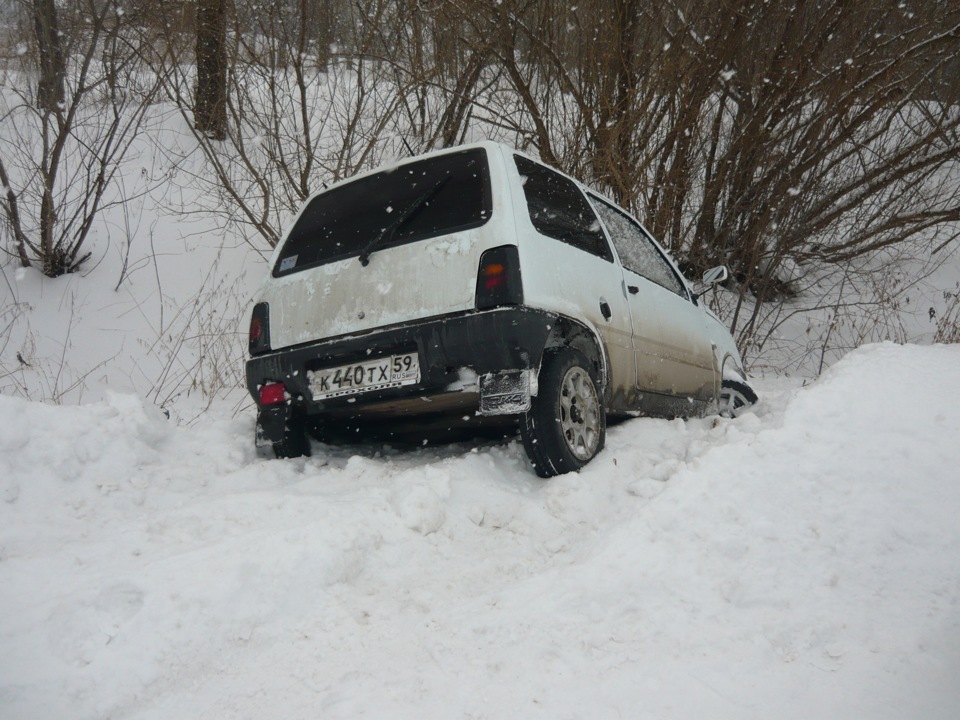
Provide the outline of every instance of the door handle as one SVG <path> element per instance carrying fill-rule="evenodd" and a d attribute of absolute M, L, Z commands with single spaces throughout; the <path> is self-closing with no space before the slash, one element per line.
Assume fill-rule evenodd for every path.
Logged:
<path fill-rule="evenodd" d="M 606 320 L 610 320 L 612 316 L 612 312 L 609 305 L 606 301 L 600 301 L 600 309 L 603 316 Z"/>
<path fill-rule="evenodd" d="M 634 294 L 634 295 L 639 293 L 639 287 L 634 285 L 628 285 L 627 288 L 630 294 Z"/>

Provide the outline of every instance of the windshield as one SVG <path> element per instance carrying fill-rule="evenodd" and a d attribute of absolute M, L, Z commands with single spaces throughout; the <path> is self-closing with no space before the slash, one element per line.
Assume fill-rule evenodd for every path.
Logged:
<path fill-rule="evenodd" d="M 273 273 L 277 277 L 310 267 L 342 259 L 359 256 L 375 244 L 377 250 L 477 227 L 485 223 L 490 217 L 491 207 L 488 168 L 485 152 L 480 148 L 426 159 L 343 184 L 311 200 L 288 235 Z"/>

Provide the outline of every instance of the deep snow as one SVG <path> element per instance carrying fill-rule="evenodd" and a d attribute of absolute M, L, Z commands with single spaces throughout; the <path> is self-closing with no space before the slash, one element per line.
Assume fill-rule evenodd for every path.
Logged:
<path fill-rule="evenodd" d="M 610 429 L 606 451 L 581 473 L 542 482 L 532 474 L 517 442 L 440 447 L 402 452 L 381 447 L 317 448 L 311 460 L 263 461 L 253 456 L 252 416 L 215 409 L 191 428 L 180 427 L 133 395 L 116 394 L 95 405 L 55 407 L 0 395 L 0 717 L 30 718 L 916 718 L 952 720 L 960 715 L 960 405 L 960 346 L 919 347 L 883 344 L 856 350 L 806 388 L 761 383 L 764 398 L 755 411 L 735 420 L 634 420 Z"/>

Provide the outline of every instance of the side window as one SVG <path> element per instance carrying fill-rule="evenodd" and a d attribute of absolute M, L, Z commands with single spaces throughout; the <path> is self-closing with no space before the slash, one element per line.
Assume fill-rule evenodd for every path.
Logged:
<path fill-rule="evenodd" d="M 531 221 L 538 232 L 549 237 L 559 240 L 611 262 L 613 257 L 596 216 L 588 201 L 578 187 L 568 179 L 546 167 L 520 156 L 515 156 L 518 170 L 523 179 L 523 188 Z"/>
<path fill-rule="evenodd" d="M 628 216 L 595 197 L 595 206 L 610 234 L 624 267 L 677 294 L 686 298 L 687 294 L 677 276 L 647 233 Z"/>

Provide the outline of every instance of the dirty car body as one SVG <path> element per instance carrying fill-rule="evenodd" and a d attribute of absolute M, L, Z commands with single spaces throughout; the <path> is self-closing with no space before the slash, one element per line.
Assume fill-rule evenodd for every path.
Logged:
<path fill-rule="evenodd" d="M 699 302 L 672 261 L 638 222 L 612 203 L 538 161 L 496 143 L 481 143 L 422 156 L 345 181 L 309 199 L 277 247 L 251 317 L 247 386 L 258 407 L 257 445 L 282 457 L 310 452 L 306 434 L 327 440 L 353 421 L 379 419 L 422 426 L 502 420 L 518 424 L 535 469 L 542 477 L 578 469 L 602 449 L 607 414 L 690 415 L 722 410 L 725 380 L 747 388 L 741 360 L 727 330 Z"/>

